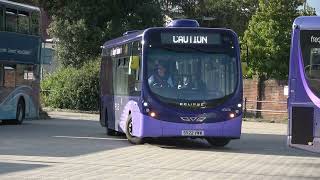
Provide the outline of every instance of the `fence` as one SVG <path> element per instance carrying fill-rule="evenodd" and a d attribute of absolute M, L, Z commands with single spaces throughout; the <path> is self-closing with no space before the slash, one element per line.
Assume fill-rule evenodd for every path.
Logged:
<path fill-rule="evenodd" d="M 262 118 L 262 114 L 279 114 L 285 116 L 286 116 L 287 112 L 288 112 L 286 107 L 282 110 L 266 109 L 262 108 L 262 104 L 265 103 L 271 104 L 275 104 L 279 105 L 280 104 L 285 105 L 288 103 L 284 101 L 268 101 L 252 100 L 248 100 L 246 97 L 244 100 L 243 114 L 244 118 L 248 117 L 248 112 L 254 112 L 249 115 L 250 116 L 256 118 Z M 248 103 L 255 104 L 256 108 L 247 108 Z"/>

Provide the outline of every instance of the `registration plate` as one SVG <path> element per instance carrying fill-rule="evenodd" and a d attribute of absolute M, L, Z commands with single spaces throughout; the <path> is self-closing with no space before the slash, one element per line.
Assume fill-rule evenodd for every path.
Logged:
<path fill-rule="evenodd" d="M 202 130 L 182 130 L 182 136 L 204 136 L 204 131 Z"/>

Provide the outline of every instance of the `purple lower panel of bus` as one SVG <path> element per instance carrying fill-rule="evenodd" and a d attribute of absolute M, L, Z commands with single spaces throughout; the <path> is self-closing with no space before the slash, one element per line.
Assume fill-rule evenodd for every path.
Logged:
<path fill-rule="evenodd" d="M 240 138 L 242 121 L 242 117 L 240 116 L 230 120 L 216 123 L 191 124 L 183 123 L 176 123 L 158 120 L 153 118 L 149 116 L 143 115 L 140 114 L 133 118 L 133 134 L 138 137 L 176 137 L 183 136 L 182 131 L 186 130 L 199 131 L 204 131 L 202 136 L 207 137 L 221 137 Z"/>

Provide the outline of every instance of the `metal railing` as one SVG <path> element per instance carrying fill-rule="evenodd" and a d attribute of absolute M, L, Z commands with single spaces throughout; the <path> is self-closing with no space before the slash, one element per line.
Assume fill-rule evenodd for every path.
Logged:
<path fill-rule="evenodd" d="M 270 101 L 252 100 L 248 100 L 246 97 L 244 100 L 243 112 L 244 117 L 247 117 L 248 113 L 248 111 L 250 112 L 254 112 L 253 116 L 254 115 L 257 118 L 261 117 L 261 113 L 276 114 L 286 114 L 287 112 L 287 110 L 283 111 L 284 110 L 279 110 L 265 109 L 261 109 L 262 103 L 280 104 L 287 104 L 287 102 L 285 101 Z M 258 108 L 256 109 L 255 109 L 247 108 L 247 107 L 248 102 L 255 103 L 257 103 L 254 105 Z"/>

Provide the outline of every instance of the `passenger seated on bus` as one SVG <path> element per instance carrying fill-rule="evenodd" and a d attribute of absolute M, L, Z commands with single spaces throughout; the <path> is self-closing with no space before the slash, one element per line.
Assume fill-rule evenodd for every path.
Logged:
<path fill-rule="evenodd" d="M 205 91 L 206 93 L 207 89 L 206 84 L 204 82 L 201 77 L 192 77 L 192 81 L 191 79 L 192 84 L 192 88 L 195 89 L 202 91 Z"/>
<path fill-rule="evenodd" d="M 154 73 L 149 77 L 148 82 L 151 87 L 160 88 L 170 88 L 174 87 L 174 85 L 173 80 L 171 75 L 169 74 L 168 69 L 166 64 L 160 61 L 159 64 L 156 65 L 156 69 Z"/>

